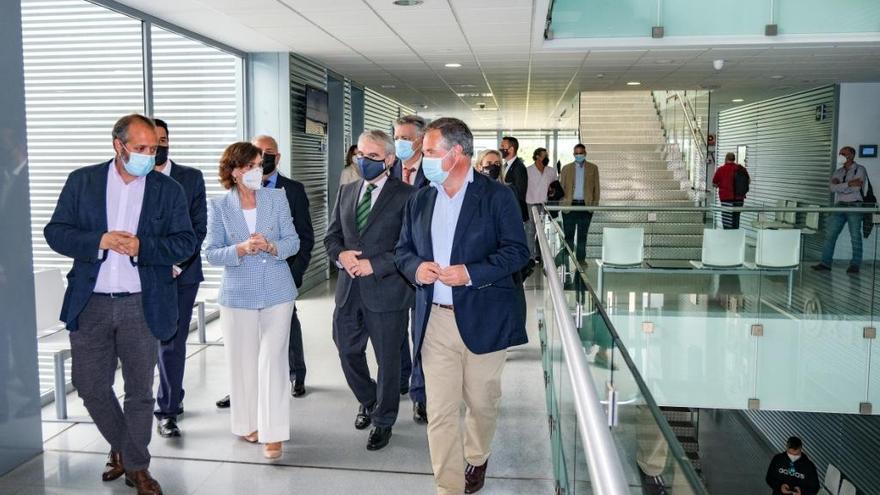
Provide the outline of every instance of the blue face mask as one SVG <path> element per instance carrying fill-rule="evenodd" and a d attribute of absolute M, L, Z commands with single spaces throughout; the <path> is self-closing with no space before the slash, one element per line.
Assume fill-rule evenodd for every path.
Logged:
<path fill-rule="evenodd" d="M 414 154 L 413 143 L 410 141 L 402 139 L 397 139 L 399 140 L 395 140 L 396 155 L 403 161 L 410 159 Z"/>
<path fill-rule="evenodd" d="M 575 157 L 574 158 L 577 163 L 580 164 L 584 162 L 586 157 L 585 156 L 584 154 L 577 154 L 573 156 Z"/>
<path fill-rule="evenodd" d="M 123 145 L 123 148 L 129 153 L 129 157 L 127 161 L 123 161 L 124 169 L 130 174 L 134 176 L 141 177 L 145 176 L 155 168 L 155 155 L 149 155 L 131 152 L 128 148 Z"/>
<path fill-rule="evenodd" d="M 386 166 L 384 161 L 371 159 L 367 157 L 358 157 L 358 164 L 363 178 L 370 181 L 376 178 L 385 172 Z"/>
<path fill-rule="evenodd" d="M 447 154 L 439 158 L 423 157 L 422 162 L 422 168 L 427 179 L 433 184 L 442 185 L 447 179 L 449 175 L 449 171 L 444 171 L 442 167 L 442 161 L 449 155 L 448 151 Z"/>

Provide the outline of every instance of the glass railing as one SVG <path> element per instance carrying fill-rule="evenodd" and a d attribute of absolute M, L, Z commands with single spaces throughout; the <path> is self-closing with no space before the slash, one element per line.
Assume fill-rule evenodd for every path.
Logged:
<path fill-rule="evenodd" d="M 565 249 L 555 261 L 564 261 L 595 290 L 601 304 L 591 311 L 592 294 L 589 289 L 581 297 L 585 316 L 580 330 L 591 364 L 607 346 L 605 325 L 617 333 L 639 375 L 660 407 L 676 408 L 754 409 L 878 415 L 880 400 L 880 350 L 875 348 L 878 311 L 877 284 L 878 233 L 872 227 L 878 210 L 870 208 L 791 207 L 707 208 L 647 206 L 562 208 L 562 217 L 577 211 L 590 211 L 593 216 L 582 262 L 560 236 L 564 230 L 558 219 L 547 224 L 549 239 Z M 847 217 L 864 223 L 856 233 L 861 239 L 863 258 L 857 273 L 849 269 L 852 252 L 848 226 L 843 226 L 830 270 L 818 270 L 828 230 Z M 609 371 L 593 364 L 594 377 L 602 383 L 618 370 L 630 370 L 611 350 Z M 625 402 L 634 386 L 617 379 L 619 400 Z M 733 220 L 734 213 L 741 213 L 740 228 L 724 231 L 722 224 Z"/>
<path fill-rule="evenodd" d="M 561 227 L 549 216 L 534 208 L 531 215 L 539 227 L 539 243 L 546 277 L 543 306 L 539 311 L 540 333 L 555 473 L 557 481 L 557 493 L 584 494 L 662 493 L 681 494 L 702 494 L 706 493 L 694 468 L 639 371 L 602 307 L 581 264 L 575 263 L 575 254 L 565 242 Z"/>

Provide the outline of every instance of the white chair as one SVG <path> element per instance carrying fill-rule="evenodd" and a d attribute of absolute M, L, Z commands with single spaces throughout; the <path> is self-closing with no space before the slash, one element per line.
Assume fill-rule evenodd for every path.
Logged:
<path fill-rule="evenodd" d="M 59 320 L 64 297 L 65 289 L 64 279 L 60 270 L 56 268 L 38 271 L 34 273 L 34 280 L 36 308 L 36 330 L 38 333 L 54 329 L 62 324 Z"/>
<path fill-rule="evenodd" d="M 704 229 L 702 245 L 702 257 L 701 261 L 703 266 L 709 268 L 716 267 L 720 268 L 725 267 L 737 267 L 743 265 L 745 257 L 745 231 L 738 229 Z"/>
<path fill-rule="evenodd" d="M 823 485 L 831 495 L 839 495 L 841 482 L 841 473 L 834 465 L 830 464 L 827 467 Z"/>
<path fill-rule="evenodd" d="M 609 228 L 607 227 L 603 229 L 602 238 L 602 262 L 607 265 L 623 267 L 628 266 L 639 266 L 643 262 L 644 252 L 644 228 Z"/>
<path fill-rule="evenodd" d="M 809 235 L 817 233 L 819 229 L 820 223 L 820 216 L 819 212 L 810 212 L 806 213 L 805 220 L 805 226 L 804 233 Z M 810 207 L 817 207 L 817 205 L 807 205 Z"/>
<path fill-rule="evenodd" d="M 799 229 L 774 230 L 768 229 L 762 229 L 757 231 L 757 238 L 755 260 L 755 265 L 762 268 L 789 268 L 798 267 L 800 260 L 800 253 L 801 233 Z"/>
<path fill-rule="evenodd" d="M 857 495 L 857 491 L 855 486 L 848 480 L 844 479 L 842 482 L 839 493 L 839 495 Z"/>
<path fill-rule="evenodd" d="M 791 212 L 784 212 L 784 222 L 791 225 L 796 225 L 796 217 L 797 213 L 793 211 Z M 797 208 L 797 201 L 786 201 L 786 207 L 791 208 Z"/>

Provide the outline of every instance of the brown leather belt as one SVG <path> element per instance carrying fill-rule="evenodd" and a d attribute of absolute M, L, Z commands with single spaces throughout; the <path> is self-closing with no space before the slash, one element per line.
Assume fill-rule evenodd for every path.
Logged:
<path fill-rule="evenodd" d="M 454 307 L 453 305 L 449 305 L 436 303 L 431 303 L 435 306 L 452 311 L 454 311 Z"/>

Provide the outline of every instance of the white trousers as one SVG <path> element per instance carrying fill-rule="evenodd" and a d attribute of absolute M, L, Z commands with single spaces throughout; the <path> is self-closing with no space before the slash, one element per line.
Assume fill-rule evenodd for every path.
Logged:
<path fill-rule="evenodd" d="M 289 380 L 288 347 L 292 314 L 294 309 L 294 302 L 289 302 L 258 310 L 232 308 L 221 306 L 221 326 L 228 365 L 231 407 L 231 432 L 242 437 L 258 431 L 259 442 L 264 443 L 287 441 L 290 435 L 290 399 L 288 394 Z"/>

